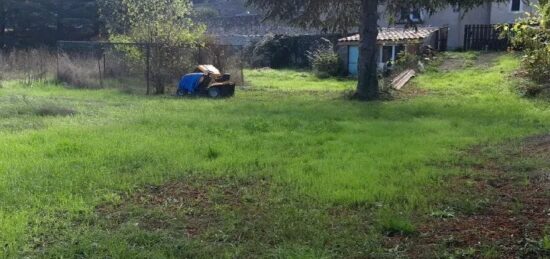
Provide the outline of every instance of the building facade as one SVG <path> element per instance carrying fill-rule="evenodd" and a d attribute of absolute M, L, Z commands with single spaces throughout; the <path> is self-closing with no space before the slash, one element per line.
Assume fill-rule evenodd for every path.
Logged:
<path fill-rule="evenodd" d="M 421 26 L 429 26 L 449 29 L 448 44 L 448 49 L 459 49 L 464 48 L 465 34 L 465 25 L 495 25 L 499 24 L 512 23 L 517 19 L 521 17 L 525 12 L 532 11 L 533 5 L 538 2 L 535 0 L 509 0 L 502 3 L 488 3 L 469 10 L 465 10 L 452 6 L 446 8 L 431 15 L 423 11 L 418 11 L 418 17 L 415 17 Z M 379 25 L 383 27 L 388 26 L 388 18 L 385 14 L 381 14 L 382 18 Z"/>

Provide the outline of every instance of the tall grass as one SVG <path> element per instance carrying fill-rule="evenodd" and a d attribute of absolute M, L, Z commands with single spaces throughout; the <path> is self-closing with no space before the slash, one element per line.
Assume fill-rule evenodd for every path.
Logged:
<path fill-rule="evenodd" d="M 315 201 L 321 204 L 347 207 L 360 206 L 406 211 L 429 207 L 434 195 L 442 195 L 432 191 L 440 176 L 457 172 L 453 169 L 437 166 L 443 161 L 453 161 L 462 149 L 475 144 L 498 141 L 550 130 L 550 111 L 518 97 L 511 89 L 514 81 L 506 76 L 518 66 L 515 57 L 505 56 L 483 74 L 471 69 L 442 73 L 427 73 L 414 80 L 417 85 L 430 91 L 428 95 L 408 100 L 368 103 L 347 101 L 332 91 L 350 89 L 354 81 L 318 80 L 308 73 L 287 71 L 248 71 L 248 80 L 258 91 L 240 91 L 236 98 L 225 100 L 153 98 L 126 95 L 112 90 L 70 90 L 48 85 L 30 90 L 14 85 L 0 89 L 0 103 L 6 107 L 12 105 L 5 101 L 24 94 L 36 102 L 52 100 L 59 105 L 73 108 L 77 112 L 74 116 L 57 117 L 28 114 L 23 117 L 13 115 L 29 125 L 39 121 L 44 127 L 22 128 L 15 132 L 0 123 L 0 255 L 15 257 L 38 252 L 31 238 L 54 235 L 54 240 L 63 240 L 49 256 L 73 256 L 85 244 L 88 252 L 100 255 L 116 254 L 135 255 L 136 251 L 147 251 L 172 238 L 156 233 L 126 232 L 122 229 L 111 229 L 112 233 L 99 235 L 92 226 L 74 226 L 80 215 L 94 215 L 95 207 L 106 202 L 112 202 L 144 185 L 159 184 L 191 174 L 240 177 L 263 176 L 290 190 L 276 198 L 284 202 L 286 197 Z M 318 256 L 332 253 L 317 242 L 304 242 L 303 247 L 257 245 L 274 254 L 299 250 Z M 410 233 L 415 231 L 406 214 L 379 220 L 384 231 Z M 310 215 L 303 211 L 316 209 L 296 204 L 290 210 L 297 214 L 280 215 L 293 220 Z M 227 244 L 217 240 L 217 247 L 239 251 L 240 244 Z M 275 243 L 291 240 L 289 230 L 278 234 Z M 301 226 L 314 236 L 304 237 L 315 241 L 316 224 Z M 323 95 L 290 90 L 331 90 Z M 163 248 L 157 253 L 166 255 L 178 248 Z M 53 244 L 38 242 L 47 253 Z M 287 224 L 299 226 L 298 220 Z M 264 91 L 273 88 L 286 91 Z M 217 238 L 223 241 L 223 232 Z"/>
<path fill-rule="evenodd" d="M 56 69 L 56 58 L 55 53 L 47 49 L 33 49 L 27 50 L 0 51 L 0 81 L 5 80 L 18 80 L 27 85 L 37 82 L 51 79 L 54 77 Z"/>

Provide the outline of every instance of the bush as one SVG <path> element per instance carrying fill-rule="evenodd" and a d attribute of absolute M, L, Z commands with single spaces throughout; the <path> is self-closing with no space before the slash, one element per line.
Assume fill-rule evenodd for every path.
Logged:
<path fill-rule="evenodd" d="M 338 76 L 340 71 L 339 67 L 340 65 L 338 54 L 334 52 L 331 46 L 330 48 L 323 48 L 310 52 L 309 57 L 311 64 L 313 70 L 318 77 L 324 78 L 332 76 Z"/>
<path fill-rule="evenodd" d="M 535 95 L 541 92 L 545 85 L 550 84 L 550 3 L 541 2 L 542 6 L 536 8 L 535 12 L 517 20 L 515 25 L 511 26 L 504 26 L 504 37 L 510 37 L 514 48 L 523 50 L 524 54 L 522 61 L 522 67 L 526 76 L 540 86 L 529 89 L 525 92 L 529 95 Z"/>
<path fill-rule="evenodd" d="M 246 49 L 248 62 L 251 67 L 258 68 L 264 67 L 279 68 L 289 67 L 302 68 L 306 68 L 311 66 L 309 55 L 310 52 L 319 48 L 319 46 L 324 46 L 331 40 L 337 40 L 338 36 L 336 35 L 323 36 L 313 35 L 292 36 L 278 35 L 268 35 L 253 43 Z"/>
<path fill-rule="evenodd" d="M 406 51 L 402 51 L 404 52 L 399 53 L 397 58 L 395 62 L 395 67 L 397 70 L 412 69 L 416 69 L 418 68 L 418 64 L 420 60 L 418 55 L 410 53 Z"/>

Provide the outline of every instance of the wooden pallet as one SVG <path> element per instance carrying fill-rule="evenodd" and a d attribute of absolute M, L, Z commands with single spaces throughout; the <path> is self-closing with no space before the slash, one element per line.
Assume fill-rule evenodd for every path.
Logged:
<path fill-rule="evenodd" d="M 416 76 L 416 72 L 414 70 L 410 69 L 408 70 L 406 70 L 398 75 L 392 80 L 391 84 L 393 89 L 399 90 L 403 88 L 412 78 Z"/>

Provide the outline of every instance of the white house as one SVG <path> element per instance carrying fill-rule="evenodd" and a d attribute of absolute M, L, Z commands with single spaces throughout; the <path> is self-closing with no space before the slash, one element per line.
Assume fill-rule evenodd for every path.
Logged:
<path fill-rule="evenodd" d="M 398 53 L 403 50 L 414 51 L 422 44 L 428 44 L 439 50 L 460 49 L 473 46 L 481 48 L 491 47 L 481 39 L 481 43 L 471 44 L 472 37 L 479 37 L 480 34 L 466 28 L 475 25 L 479 28 L 493 30 L 483 35 L 488 37 L 488 42 L 498 37 L 493 25 L 512 23 L 526 12 L 531 11 L 537 0 L 510 0 L 503 3 L 488 3 L 466 11 L 454 6 L 450 6 L 431 15 L 422 10 L 407 10 L 398 15 L 398 21 L 390 27 L 389 19 L 384 11 L 384 6 L 380 7 L 380 14 L 379 27 L 381 25 L 379 41 L 380 50 L 379 59 L 379 67 L 389 61 L 393 61 Z M 349 74 L 357 75 L 358 51 L 359 38 L 357 34 L 341 39 L 338 43 L 338 52 Z M 410 20 L 414 21 L 420 28 L 418 34 L 411 33 L 410 31 L 404 30 L 403 25 Z M 387 38 L 388 32 L 393 37 L 398 38 L 389 40 Z M 502 46 L 502 44 L 495 44 L 495 46 Z"/>
<path fill-rule="evenodd" d="M 507 2 L 499 3 L 488 3 L 467 11 L 455 6 L 450 6 L 442 10 L 431 15 L 424 11 L 420 10 L 414 10 L 407 12 L 418 25 L 444 28 L 449 28 L 448 43 L 448 49 L 455 49 L 464 48 L 465 36 L 465 29 L 466 25 L 492 25 L 508 23 L 512 23 L 526 12 L 532 10 L 532 6 L 539 1 L 535 0 L 508 0 Z M 389 26 L 388 21 L 388 17 L 382 12 L 379 26 L 385 27 Z"/>
<path fill-rule="evenodd" d="M 432 27 L 419 27 L 416 29 L 408 29 L 391 27 L 380 28 L 377 40 L 379 52 L 378 57 L 378 66 L 381 70 L 388 62 L 396 60 L 400 52 L 405 51 L 416 54 L 422 45 L 432 45 L 437 43 L 440 28 Z M 340 58 L 343 62 L 349 74 L 353 76 L 357 75 L 358 71 L 359 44 L 360 40 L 359 33 L 351 36 L 339 39 L 337 48 Z"/>

